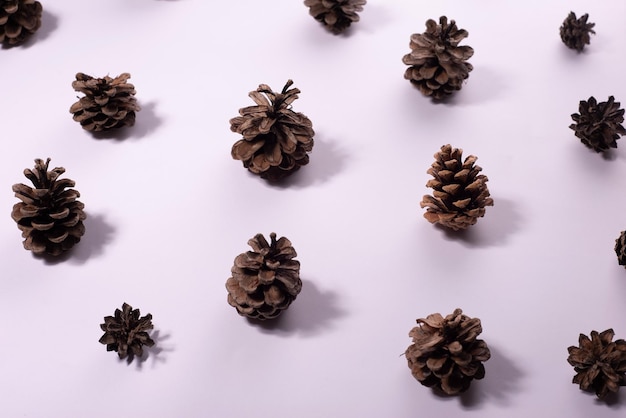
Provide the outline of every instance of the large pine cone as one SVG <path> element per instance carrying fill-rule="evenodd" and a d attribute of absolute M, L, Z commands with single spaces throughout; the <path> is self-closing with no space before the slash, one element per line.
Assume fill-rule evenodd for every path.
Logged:
<path fill-rule="evenodd" d="M 78 73 L 75 80 L 72 84 L 73 89 L 86 94 L 70 107 L 70 112 L 74 114 L 73 119 L 78 122 L 85 130 L 96 132 L 128 126 L 133 126 L 135 122 L 136 112 L 141 110 L 135 97 L 136 92 L 133 84 L 126 82 L 130 77 L 129 73 L 124 73 L 114 78 L 107 76 L 100 78 L 95 78 L 82 73 Z"/>
<path fill-rule="evenodd" d="M 9 45 L 17 45 L 24 42 L 26 39 L 40 28 L 43 10 L 40 2 L 33 0 L 0 0 L 0 43 L 6 43 Z"/>
<path fill-rule="evenodd" d="M 626 267 L 626 231 L 622 231 L 616 241 L 614 249 L 617 255 L 619 265 L 622 265 Z"/>
<path fill-rule="evenodd" d="M 309 7 L 309 14 L 325 26 L 331 32 L 337 34 L 342 32 L 348 28 L 354 22 L 358 22 L 360 18 L 357 12 L 363 11 L 363 7 L 366 3 L 366 0 L 305 0 L 304 4 Z"/>
<path fill-rule="evenodd" d="M 597 103 L 596 99 L 592 96 L 586 101 L 582 100 L 579 104 L 579 113 L 575 113 L 571 115 L 572 119 L 577 122 L 568 126 L 575 131 L 575 135 L 580 139 L 583 144 L 597 152 L 603 152 L 611 148 L 617 148 L 616 140 L 626 133 L 624 126 L 620 123 L 624 122 L 624 109 L 620 109 L 620 103 L 615 101 L 613 96 L 610 96 L 607 102 Z"/>
<path fill-rule="evenodd" d="M 237 309 L 240 315 L 263 320 L 275 318 L 293 302 L 301 291 L 302 283 L 299 274 L 300 265 L 299 261 L 293 259 L 297 254 L 290 241 L 284 237 L 276 240 L 276 233 L 270 233 L 271 243 L 268 243 L 262 234 L 258 234 L 247 242 L 254 250 L 241 254 L 235 258 L 234 265 L 231 270 L 232 275 L 225 284 L 228 291 L 228 303 Z"/>
<path fill-rule="evenodd" d="M 269 180 L 279 180 L 296 171 L 302 166 L 308 164 L 309 160 L 308 152 L 312 150 L 314 144 L 313 139 L 314 133 L 311 122 L 304 114 L 291 111 L 291 105 L 298 97 L 299 89 L 295 88 L 289 89 L 294 81 L 288 80 L 282 91 L 278 93 L 272 91 L 268 85 L 261 84 L 256 91 L 249 92 L 249 96 L 258 105 L 243 108 L 239 110 L 240 116 L 230 119 L 231 130 L 244 136 L 232 146 L 231 154 L 234 159 L 243 161 L 243 165 L 251 172 Z"/>
<path fill-rule="evenodd" d="M 475 53 L 470 46 L 457 46 L 461 41 L 468 36 L 468 31 L 458 29 L 454 20 L 448 22 L 447 17 L 441 16 L 439 26 L 434 20 L 430 19 L 426 22 L 427 31 L 422 34 L 412 34 L 410 42 L 411 52 L 403 57 L 403 63 L 410 66 L 405 72 L 404 78 L 409 80 L 425 95 L 438 100 L 445 98 L 455 91 L 461 89 L 463 81 L 469 77 L 469 73 L 474 67 L 466 61 Z"/>
<path fill-rule="evenodd" d="M 152 347 L 155 343 L 150 337 L 148 331 L 153 329 L 152 318 L 151 313 L 140 318 L 140 309 L 134 309 L 126 303 L 124 303 L 121 310 L 116 308 L 114 316 L 104 316 L 104 323 L 100 324 L 101 329 L 106 332 L 101 337 L 99 342 L 106 345 L 107 351 L 117 351 L 120 360 L 129 356 L 130 360 L 134 356 L 141 357 L 143 353 L 143 346 Z"/>
<path fill-rule="evenodd" d="M 590 43 L 590 34 L 595 34 L 592 28 L 595 26 L 595 23 L 587 23 L 588 18 L 588 14 L 584 14 L 578 20 L 574 12 L 570 12 L 560 28 L 560 36 L 564 44 L 569 48 L 574 49 L 580 52 L 583 50 L 585 45 Z"/>
<path fill-rule="evenodd" d="M 462 149 L 452 148 L 449 144 L 441 147 L 441 150 L 434 155 L 435 161 L 426 172 L 435 178 L 429 180 L 425 186 L 433 188 L 433 196 L 427 195 L 423 196 L 420 206 L 427 209 L 423 216 L 431 223 L 438 223 L 453 230 L 462 230 L 476 223 L 479 218 L 484 216 L 486 206 L 493 206 L 493 202 L 486 184 L 488 180 L 487 176 L 480 174 L 482 168 L 475 164 L 477 157 L 470 155 L 462 162 Z"/>
<path fill-rule="evenodd" d="M 75 182 L 69 179 L 57 179 L 66 170 L 60 166 L 48 172 L 49 158 L 44 162 L 40 159 L 35 159 L 35 170 L 25 169 L 23 174 L 33 183 L 35 189 L 23 184 L 15 184 L 12 189 L 21 201 L 14 205 L 11 216 L 17 223 L 18 228 L 22 231 L 23 242 L 24 248 L 36 254 L 41 254 L 45 253 L 56 256 L 68 250 L 79 242 L 85 231 L 82 221 L 86 219 L 86 215 L 83 210 L 85 205 L 76 199 L 81 195 L 78 191 L 69 188 L 75 186 Z"/>
<path fill-rule="evenodd" d="M 413 338 L 413 343 L 407 349 L 405 353 L 409 367 L 413 375 L 422 385 L 439 389 L 449 395 L 455 395 L 468 389 L 473 379 L 482 379 L 485 375 L 485 369 L 483 363 L 490 358 L 490 352 L 485 341 L 476 338 L 482 331 L 481 321 L 477 318 L 470 318 L 462 313 L 461 309 L 456 309 L 453 313 L 445 317 L 438 313 L 430 315 L 426 318 L 417 319 L 418 326 L 412 329 L 408 335 Z"/>

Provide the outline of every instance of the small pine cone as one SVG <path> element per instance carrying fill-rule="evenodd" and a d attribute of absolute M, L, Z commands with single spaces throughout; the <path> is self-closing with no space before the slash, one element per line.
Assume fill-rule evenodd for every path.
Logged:
<path fill-rule="evenodd" d="M 587 23 L 588 14 L 584 14 L 578 20 L 574 12 L 570 12 L 560 28 L 560 35 L 563 42 L 568 48 L 578 50 L 576 51 L 581 52 L 586 44 L 590 44 L 590 34 L 595 34 L 592 28 L 595 26 L 595 23 Z"/>
<path fill-rule="evenodd" d="M 622 265 L 626 267 L 626 231 L 622 231 L 616 241 L 614 249 L 617 255 L 619 265 Z"/>
<path fill-rule="evenodd" d="M 148 331 L 153 329 L 152 318 L 151 313 L 140 318 L 140 309 L 134 309 L 126 303 L 124 303 L 121 310 L 116 308 L 114 316 L 104 316 L 104 323 L 100 324 L 101 329 L 105 332 L 100 339 L 99 342 L 106 345 L 107 351 L 116 351 L 121 360 L 129 356 L 130 360 L 134 356 L 141 357 L 143 353 L 143 346 L 152 347 L 155 343 L 150 337 Z"/>
<path fill-rule="evenodd" d="M 22 231 L 23 242 L 24 248 L 36 254 L 46 253 L 55 256 L 59 255 L 68 250 L 78 243 L 85 232 L 85 228 L 82 221 L 86 219 L 84 204 L 76 199 L 81 196 L 77 190 L 67 188 L 75 187 L 75 182 L 69 179 L 57 179 L 66 170 L 60 166 L 48 172 L 49 158 L 44 162 L 40 159 L 35 159 L 35 170 L 25 169 L 23 174 L 34 184 L 34 189 L 24 184 L 16 184 L 12 186 L 15 196 L 22 201 L 14 204 L 11 216 L 17 223 L 18 228 Z"/>
<path fill-rule="evenodd" d="M 367 0 L 304 0 L 305 6 L 309 7 L 309 14 L 321 23 L 330 31 L 335 34 L 341 33 L 345 30 L 354 22 L 358 22 L 360 18 L 357 12 L 361 12 Z"/>
<path fill-rule="evenodd" d="M 481 320 L 463 315 L 461 309 L 456 309 L 453 313 L 445 317 L 438 313 L 430 315 L 426 318 L 417 319 L 418 326 L 412 329 L 408 335 L 414 340 L 405 353 L 409 367 L 414 377 L 424 386 L 437 388 L 449 395 L 455 395 L 468 390 L 472 379 L 482 379 L 485 375 L 485 369 L 483 363 L 490 358 L 490 352 L 485 341 L 476 338 L 482 331 Z"/>
<path fill-rule="evenodd" d="M 572 382 L 579 385 L 581 390 L 594 391 L 598 398 L 604 398 L 609 392 L 617 392 L 620 386 L 626 386 L 626 341 L 622 339 L 612 341 L 614 334 L 613 329 L 608 329 L 603 332 L 592 331 L 590 340 L 586 335 L 580 334 L 579 339 L 579 347 L 573 346 L 568 347 L 569 356 L 567 360 L 569 364 L 573 366 L 576 373 Z"/>
<path fill-rule="evenodd" d="M 449 145 L 445 145 L 434 155 L 435 161 L 426 172 L 435 178 L 429 180 L 425 186 L 433 188 L 433 196 L 427 195 L 423 196 L 420 206 L 427 209 L 423 216 L 431 223 L 438 223 L 455 231 L 465 229 L 477 222 L 478 218 L 484 216 L 486 206 L 493 206 L 493 202 L 486 184 L 488 180 L 487 176 L 480 174 L 482 168 L 475 164 L 477 157 L 470 155 L 462 162 L 462 149 L 453 148 Z"/>
<path fill-rule="evenodd" d="M 579 138 L 583 144 L 597 152 L 602 152 L 612 148 L 617 148 L 616 140 L 622 135 L 626 134 L 626 130 L 621 123 L 624 122 L 624 109 L 620 109 L 620 103 L 614 101 L 614 97 L 610 96 L 607 102 L 597 103 L 596 99 L 592 96 L 586 101 L 582 100 L 579 104 L 579 113 L 575 113 L 570 116 L 576 123 L 570 125 L 569 128 L 575 131 L 575 136 Z"/>
<path fill-rule="evenodd" d="M 299 261 L 293 259 L 297 254 L 290 241 L 284 237 L 276 240 L 276 233 L 270 233 L 271 243 L 268 243 L 262 234 L 258 234 L 247 242 L 254 250 L 241 254 L 235 258 L 234 265 L 231 270 L 232 275 L 225 284 L 228 291 L 228 302 L 231 306 L 235 307 L 240 315 L 263 320 L 275 318 L 293 302 L 301 291 L 302 283 L 299 274 L 300 265 Z"/>
<path fill-rule="evenodd" d="M 461 41 L 468 36 L 468 32 L 462 29 L 458 29 L 454 20 L 448 21 L 446 16 L 441 16 L 438 24 L 430 18 L 426 23 L 427 31 L 422 34 L 412 34 L 410 42 L 411 52 L 403 57 L 403 63 L 410 66 L 405 72 L 404 77 L 414 85 L 425 95 L 437 100 L 443 99 L 456 91 L 461 89 L 463 81 L 469 77 L 469 73 L 474 67 L 466 61 L 475 53 L 470 46 L 457 46 Z"/>
<path fill-rule="evenodd" d="M 23 43 L 26 39 L 40 28 L 43 10 L 40 2 L 33 0 L 0 0 L 0 43 L 5 43 L 9 45 L 17 45 Z"/>
<path fill-rule="evenodd" d="M 134 125 L 136 116 L 135 112 L 141 110 L 135 97 L 136 92 L 133 84 L 126 82 L 130 77 L 129 73 L 124 73 L 114 78 L 107 76 L 103 78 L 95 78 L 82 73 L 76 73 L 76 79 L 72 84 L 73 89 L 86 94 L 69 108 L 74 120 L 80 123 L 83 128 L 89 131 L 97 132 Z"/>
<path fill-rule="evenodd" d="M 231 130 L 244 136 L 232 146 L 231 154 L 234 159 L 243 161 L 243 165 L 251 172 L 271 181 L 279 180 L 296 171 L 302 166 L 308 164 L 309 160 L 308 152 L 312 151 L 314 133 L 311 122 L 304 114 L 291 111 L 291 105 L 298 97 L 299 89 L 295 88 L 289 89 L 294 81 L 288 80 L 282 91 L 278 93 L 272 91 L 268 85 L 261 84 L 256 91 L 249 92 L 249 96 L 257 105 L 239 109 L 240 116 L 230 119 Z"/>

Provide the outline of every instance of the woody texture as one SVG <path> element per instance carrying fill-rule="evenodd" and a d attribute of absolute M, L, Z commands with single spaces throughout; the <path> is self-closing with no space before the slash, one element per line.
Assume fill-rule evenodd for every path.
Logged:
<path fill-rule="evenodd" d="M 619 236 L 616 240 L 614 248 L 616 254 L 618 259 L 618 264 L 624 266 L 626 269 L 626 231 L 622 231 Z"/>
<path fill-rule="evenodd" d="M 328 30 L 334 34 L 338 34 L 343 32 L 354 23 L 360 20 L 358 13 L 362 11 L 367 0 L 305 0 L 304 3 L 309 9 L 309 13 Z"/>
<path fill-rule="evenodd" d="M 568 48 L 573 49 L 581 53 L 586 45 L 590 44 L 590 35 L 596 32 L 592 29 L 596 23 L 588 23 L 588 14 L 584 14 L 579 18 L 577 18 L 574 12 L 570 12 L 566 19 L 564 21 L 560 28 L 560 36 L 562 41 Z"/>
<path fill-rule="evenodd" d="M 123 303 L 122 309 L 116 309 L 113 316 L 108 316 L 104 317 L 104 323 L 100 324 L 100 329 L 105 332 L 100 338 L 99 342 L 106 345 L 107 351 L 115 351 L 120 359 L 128 358 L 130 361 L 134 357 L 141 357 L 143 354 L 143 346 L 152 347 L 155 343 L 149 335 L 149 331 L 153 329 L 152 318 L 151 313 L 141 317 L 140 309 L 133 309 L 128 303 Z"/>
<path fill-rule="evenodd" d="M 609 96 L 608 101 L 599 103 L 592 95 L 588 100 L 583 100 L 579 102 L 579 113 L 572 114 L 571 117 L 575 123 L 569 126 L 585 146 L 599 153 L 609 150 L 611 148 L 617 148 L 617 141 L 622 135 L 626 134 L 626 130 L 622 124 L 624 121 L 624 109 L 620 109 L 620 102 L 616 102 L 613 96 Z"/>
<path fill-rule="evenodd" d="M 0 43 L 12 46 L 21 44 L 25 41 L 41 27 L 43 9 L 40 2 L 33 0 L 0 0 Z"/>

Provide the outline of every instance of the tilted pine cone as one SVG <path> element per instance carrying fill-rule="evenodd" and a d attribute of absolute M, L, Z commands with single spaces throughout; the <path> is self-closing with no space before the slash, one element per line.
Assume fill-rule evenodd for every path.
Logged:
<path fill-rule="evenodd" d="M 69 108 L 74 120 L 80 123 L 83 128 L 89 131 L 97 132 L 127 126 L 133 126 L 135 122 L 136 112 L 141 110 L 135 97 L 136 92 L 133 84 L 126 82 L 130 77 L 129 73 L 124 73 L 114 78 L 107 76 L 100 78 L 95 78 L 82 73 L 76 73 L 76 79 L 72 84 L 73 89 L 86 94 Z"/>
<path fill-rule="evenodd" d="M 140 309 L 134 309 L 126 303 L 124 303 L 121 310 L 116 308 L 114 316 L 104 316 L 104 323 L 100 324 L 101 329 L 105 332 L 100 339 L 99 342 L 106 345 L 107 351 L 116 351 L 121 360 L 129 356 L 130 360 L 134 356 L 141 357 L 143 353 L 143 346 L 152 347 L 155 343 L 150 337 L 148 331 L 153 329 L 152 318 L 151 313 L 140 318 Z"/>
<path fill-rule="evenodd" d="M 624 109 L 620 109 L 620 103 L 615 101 L 613 96 L 610 96 L 607 102 L 597 103 L 596 99 L 592 96 L 586 101 L 582 100 L 579 104 L 579 113 L 575 113 L 571 115 L 572 119 L 576 122 L 568 126 L 575 131 L 575 136 L 579 138 L 583 144 L 597 152 L 602 152 L 612 148 L 617 148 L 616 140 L 622 135 L 626 134 L 626 130 L 621 123 L 624 122 Z"/>
<path fill-rule="evenodd" d="M 462 313 L 461 309 L 455 309 L 453 313 L 445 317 L 437 313 L 428 316 L 417 320 L 418 326 L 412 329 L 408 335 L 414 340 L 405 353 L 409 367 L 413 375 L 422 385 L 439 389 L 449 395 L 455 395 L 467 390 L 473 379 L 482 379 L 485 375 L 485 369 L 483 363 L 490 358 L 490 352 L 485 341 L 476 338 L 482 331 L 481 321 L 477 318 L 470 318 Z"/>
<path fill-rule="evenodd" d="M 595 26 L 595 23 L 587 23 L 588 14 L 584 14 L 578 20 L 574 13 L 570 12 L 560 28 L 560 35 L 563 42 L 568 48 L 577 50 L 579 53 L 583 50 L 585 45 L 590 43 L 590 34 L 595 34 L 592 28 Z"/>
<path fill-rule="evenodd" d="M 83 210 L 85 205 L 76 199 L 81 195 L 78 191 L 69 188 L 75 186 L 75 182 L 69 179 L 58 179 L 66 170 L 59 166 L 48 172 L 49 158 L 44 162 L 40 159 L 35 159 L 35 170 L 25 169 L 23 174 L 34 184 L 34 189 L 24 184 L 16 184 L 12 186 L 15 196 L 22 201 L 14 204 L 11 216 L 17 223 L 18 228 L 22 231 L 23 242 L 24 248 L 36 254 L 41 254 L 45 253 L 56 256 L 68 250 L 80 241 L 85 229 L 82 221 L 86 219 L 86 215 Z"/>
<path fill-rule="evenodd" d="M 43 10 L 40 2 L 33 0 L 0 0 L 0 43 L 5 43 L 9 45 L 17 45 L 23 42 L 40 28 Z"/>
<path fill-rule="evenodd" d="M 305 6 L 309 7 L 309 12 L 316 20 L 320 22 L 331 32 L 337 34 L 342 32 L 348 28 L 352 23 L 360 21 L 357 12 L 363 11 L 363 7 L 366 3 L 366 0 L 304 0 Z"/>
<path fill-rule="evenodd" d="M 441 147 L 441 150 L 434 155 L 435 161 L 426 172 L 435 178 L 429 180 L 425 186 L 433 188 L 433 196 L 427 195 L 423 196 L 420 206 L 427 209 L 423 216 L 431 223 L 438 223 L 453 230 L 462 230 L 476 223 L 479 217 L 484 217 L 486 206 L 493 206 L 493 202 L 486 184 L 488 180 L 487 176 L 480 174 L 482 168 L 475 164 L 477 157 L 470 155 L 462 162 L 462 149 L 452 148 L 449 144 Z"/>
<path fill-rule="evenodd" d="M 263 320 L 275 318 L 293 302 L 301 291 L 302 283 L 299 274 L 300 265 L 299 261 L 293 259 L 297 254 L 290 241 L 284 237 L 276 240 L 276 233 L 270 233 L 271 242 L 269 244 L 262 234 L 258 234 L 247 242 L 254 250 L 241 254 L 235 258 L 234 265 L 231 270 L 232 275 L 225 284 L 228 291 L 228 303 L 237 309 L 240 315 Z"/>
<path fill-rule="evenodd" d="M 616 241 L 614 249 L 617 255 L 619 265 L 622 265 L 626 267 L 626 231 L 622 231 Z"/>
<path fill-rule="evenodd" d="M 620 386 L 626 386 L 626 341 L 622 339 L 612 341 L 614 334 L 613 329 L 608 329 L 600 333 L 592 331 L 590 340 L 586 335 L 580 334 L 579 339 L 579 347 L 573 346 L 568 347 L 569 356 L 567 360 L 569 364 L 573 366 L 576 373 L 572 382 L 579 385 L 582 390 L 595 392 L 598 398 L 603 398 L 610 392 L 617 392 Z"/>
<path fill-rule="evenodd" d="M 251 172 L 269 180 L 279 180 L 296 171 L 302 166 L 308 164 L 309 160 L 308 152 L 312 150 L 314 144 L 313 139 L 314 133 L 311 122 L 304 114 L 291 111 L 291 104 L 298 98 L 299 88 L 288 88 L 293 84 L 293 80 L 288 80 L 282 91 L 278 93 L 272 91 L 268 85 L 261 84 L 256 91 L 249 92 L 249 96 L 258 105 L 243 108 L 239 110 L 240 116 L 230 119 L 231 131 L 242 134 L 243 138 L 235 143 L 232 148 L 231 154 L 234 159 L 243 161 L 243 165 Z"/>
<path fill-rule="evenodd" d="M 439 26 L 434 20 L 430 19 L 426 22 L 427 31 L 422 34 L 412 34 L 410 42 L 411 52 L 403 57 L 403 63 L 410 66 L 406 70 L 404 76 L 424 94 L 438 100 L 445 98 L 455 91 L 461 89 L 463 81 L 469 77 L 469 73 L 474 67 L 466 61 L 475 53 L 470 46 L 457 46 L 461 41 L 468 36 L 468 32 L 462 29 L 458 29 L 454 20 L 448 21 L 446 16 L 441 16 Z"/>

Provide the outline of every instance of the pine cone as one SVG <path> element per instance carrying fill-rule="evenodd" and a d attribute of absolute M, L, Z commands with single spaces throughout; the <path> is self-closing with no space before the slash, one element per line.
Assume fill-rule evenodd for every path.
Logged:
<path fill-rule="evenodd" d="M 425 195 L 420 204 L 421 208 L 427 207 L 424 217 L 431 223 L 438 223 L 453 230 L 462 230 L 476 223 L 479 217 L 484 217 L 486 206 L 493 206 L 493 202 L 486 184 L 488 179 L 485 175 L 479 174 L 482 168 L 475 164 L 477 157 L 470 155 L 462 162 L 462 149 L 453 148 L 449 145 L 445 145 L 434 155 L 435 161 L 426 172 L 435 178 L 430 180 L 425 185 L 434 189 L 433 196 Z"/>
<path fill-rule="evenodd" d="M 455 309 L 453 313 L 444 318 L 438 313 L 430 315 L 425 319 L 417 319 L 418 326 L 412 329 L 408 335 L 413 338 L 413 343 L 407 348 L 405 355 L 413 375 L 422 385 L 439 389 L 449 395 L 455 395 L 468 390 L 472 379 L 482 379 L 485 375 L 485 369 L 483 363 L 490 358 L 490 352 L 485 342 L 476 338 L 482 331 L 481 321 L 477 318 L 470 318 L 462 313 L 461 309 Z"/>
<path fill-rule="evenodd" d="M 626 231 L 622 231 L 616 241 L 614 249 L 617 255 L 619 265 L 622 265 L 626 267 Z"/>
<path fill-rule="evenodd" d="M 581 52 L 586 44 L 590 44 L 590 34 L 596 34 L 592 29 L 595 25 L 595 23 L 587 23 L 588 14 L 584 14 L 578 20 L 574 13 L 570 12 L 560 28 L 560 35 L 563 42 L 568 48 L 578 50 L 576 51 Z"/>
<path fill-rule="evenodd" d="M 572 346 L 568 348 L 569 355 L 567 360 L 569 364 L 573 366 L 576 373 L 571 383 L 579 384 L 581 390 L 589 391 L 594 390 L 598 398 L 604 398 L 609 392 L 617 392 L 620 386 L 626 386 L 626 341 L 622 339 L 612 342 L 614 335 L 613 329 L 608 329 L 601 333 L 591 331 L 591 339 L 581 333 L 579 337 L 579 347 Z"/>
<path fill-rule="evenodd" d="M 230 119 L 231 131 L 242 134 L 243 138 L 235 143 L 232 148 L 231 154 L 234 159 L 243 161 L 243 165 L 251 172 L 271 181 L 279 180 L 291 174 L 309 162 L 308 152 L 312 151 L 314 133 L 311 122 L 304 114 L 291 111 L 291 103 L 297 99 L 300 92 L 297 88 L 289 89 L 293 82 L 288 80 L 281 93 L 274 93 L 268 85 L 261 84 L 256 91 L 249 92 L 249 96 L 257 105 L 239 109 L 240 116 Z"/>
<path fill-rule="evenodd" d="M 309 14 L 325 26 L 331 32 L 337 34 L 342 32 L 348 28 L 354 22 L 358 22 L 360 18 L 357 12 L 363 11 L 363 7 L 366 3 L 366 0 L 304 0 L 305 6 L 309 7 Z"/>
<path fill-rule="evenodd" d="M 80 241 L 85 229 L 82 221 L 86 219 L 86 215 L 83 210 L 84 204 L 75 199 L 81 196 L 77 190 L 67 188 L 75 187 L 75 182 L 69 179 L 57 179 L 66 170 L 60 166 L 48 172 L 49 158 L 44 162 L 40 159 L 35 159 L 35 170 L 25 169 L 23 174 L 33 183 L 35 189 L 23 184 L 16 184 L 12 186 L 15 196 L 22 201 L 14 204 L 11 216 L 17 223 L 18 228 L 22 231 L 23 242 L 24 248 L 36 254 L 46 253 L 56 256 L 68 250 Z"/>
<path fill-rule="evenodd" d="M 426 22 L 427 31 L 422 34 L 412 34 L 410 44 L 411 52 L 403 57 L 403 63 L 410 66 L 405 72 L 404 78 L 409 80 L 425 95 L 437 100 L 443 99 L 462 87 L 463 81 L 469 77 L 469 73 L 474 67 L 466 61 L 475 53 L 470 46 L 458 46 L 459 42 L 468 36 L 468 31 L 458 29 L 454 20 L 448 21 L 446 16 L 441 16 L 439 26 L 434 20 L 430 19 Z"/>
<path fill-rule="evenodd" d="M 299 274 L 300 265 L 299 261 L 293 259 L 297 254 L 290 241 L 284 237 L 276 240 L 276 233 L 270 233 L 271 243 L 268 243 L 262 234 L 258 234 L 247 242 L 254 250 L 241 254 L 235 258 L 234 265 L 231 270 L 232 275 L 225 284 L 228 291 L 228 302 L 231 306 L 235 307 L 240 315 L 263 320 L 275 318 L 293 302 L 301 291 L 302 283 Z"/>
<path fill-rule="evenodd" d="M 124 303 L 121 310 L 116 308 L 114 316 L 104 316 L 104 323 L 99 325 L 104 332 L 99 342 L 106 345 L 107 351 L 116 351 L 121 360 L 129 356 L 130 360 L 134 356 L 141 357 L 143 353 L 143 346 L 152 347 L 155 343 L 150 337 L 148 331 L 153 329 L 152 318 L 151 313 L 140 318 L 140 309 L 134 309 L 126 303 Z"/>
<path fill-rule="evenodd" d="M 617 148 L 616 140 L 622 135 L 626 134 L 626 131 L 621 124 L 624 120 L 624 109 L 620 109 L 620 103 L 614 101 L 614 97 L 610 96 L 607 102 L 597 103 L 596 99 L 592 96 L 586 101 L 580 101 L 579 106 L 579 113 L 575 113 L 571 115 L 572 119 L 577 122 L 568 126 L 575 131 L 575 136 L 581 139 L 583 144 L 597 152 L 602 152 L 612 148 Z"/>
<path fill-rule="evenodd" d="M 33 0 L 0 0 L 0 43 L 6 43 L 9 45 L 17 45 L 24 42 L 26 39 L 40 28 L 43 10 L 40 2 Z"/>
<path fill-rule="evenodd" d="M 74 114 L 73 119 L 81 124 L 84 129 L 96 132 L 128 126 L 133 126 L 135 122 L 135 112 L 141 110 L 134 96 L 136 92 L 133 84 L 126 82 L 130 77 L 129 73 L 124 73 L 114 78 L 107 76 L 103 78 L 95 78 L 82 73 L 76 73 L 76 80 L 72 84 L 73 89 L 86 94 L 70 107 L 70 112 Z"/>

